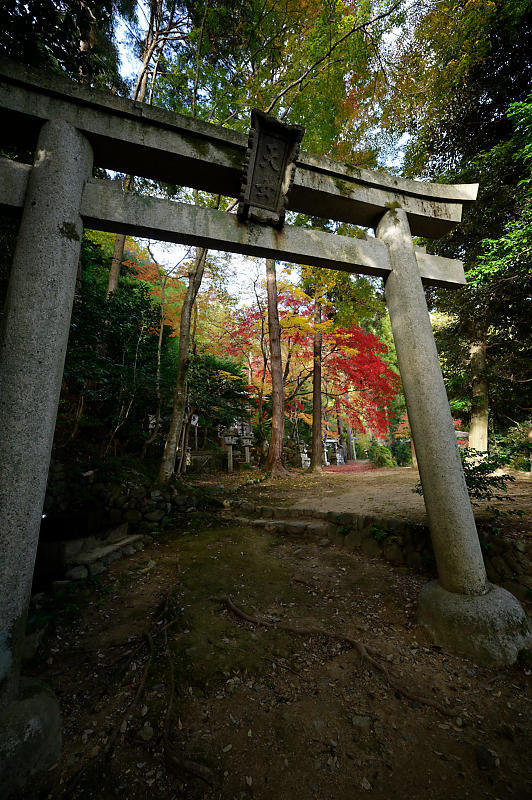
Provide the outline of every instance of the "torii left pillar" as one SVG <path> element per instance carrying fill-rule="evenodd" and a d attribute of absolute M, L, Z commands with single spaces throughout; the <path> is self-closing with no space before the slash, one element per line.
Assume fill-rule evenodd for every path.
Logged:
<path fill-rule="evenodd" d="M 61 724 L 58 704 L 52 693 L 43 686 L 20 681 L 20 656 L 30 595 L 71 316 L 83 229 L 80 210 L 84 186 L 91 173 L 93 159 L 91 145 L 73 126 L 60 121 L 47 121 L 41 130 L 26 195 L 6 301 L 0 339 L 0 419 L 3 427 L 0 445 L 0 784 L 6 797 L 17 791 L 30 775 L 51 765 L 58 757 L 61 746 Z"/>

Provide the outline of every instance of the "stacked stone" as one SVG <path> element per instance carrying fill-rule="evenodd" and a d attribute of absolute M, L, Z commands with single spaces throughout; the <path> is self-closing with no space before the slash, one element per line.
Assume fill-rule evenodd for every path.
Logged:
<path fill-rule="evenodd" d="M 345 512 L 323 511 L 316 510 L 306 511 L 300 509 L 265 506 L 258 507 L 247 501 L 231 503 L 232 507 L 249 516 L 251 523 L 272 521 L 271 529 L 287 533 L 291 531 L 310 532 L 312 523 L 307 517 L 328 523 L 320 527 L 319 532 L 324 533 L 333 544 L 353 551 L 360 550 L 370 556 L 381 556 L 391 563 L 397 565 L 405 565 L 432 575 L 436 575 L 436 562 L 428 526 L 406 520 Z M 532 600 L 532 559 L 525 543 L 506 539 L 502 537 L 480 533 L 479 538 L 489 582 L 501 585 L 521 601 Z M 295 528 L 293 520 L 298 520 Z"/>
<path fill-rule="evenodd" d="M 75 478 L 67 470 L 64 464 L 53 462 L 50 469 L 44 507 L 44 513 L 52 515 L 71 511 L 78 498 L 82 498 L 81 507 L 98 508 L 102 510 L 105 524 L 109 526 L 125 523 L 135 526 L 135 530 L 147 532 L 157 529 L 164 520 L 174 513 L 194 512 L 201 504 L 197 495 L 193 493 L 182 493 L 174 489 L 163 491 L 153 489 L 143 480 L 143 476 L 133 475 L 122 482 L 114 481 L 107 483 L 94 481 L 95 473 Z"/>

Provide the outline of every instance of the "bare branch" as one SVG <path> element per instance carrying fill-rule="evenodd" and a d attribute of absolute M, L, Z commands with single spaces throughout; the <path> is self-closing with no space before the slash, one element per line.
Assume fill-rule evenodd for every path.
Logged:
<path fill-rule="evenodd" d="M 317 68 L 321 63 L 327 59 L 336 48 L 356 32 L 365 31 L 369 27 L 381 20 L 391 15 L 401 4 L 402 0 L 398 0 L 390 9 L 363 23 L 355 23 L 346 33 L 333 43 L 323 55 L 303 71 L 299 77 L 294 80 L 274 97 L 270 104 L 265 111 L 265 113 L 270 113 L 280 100 L 292 89 L 296 87 L 304 81 L 307 76 Z"/>

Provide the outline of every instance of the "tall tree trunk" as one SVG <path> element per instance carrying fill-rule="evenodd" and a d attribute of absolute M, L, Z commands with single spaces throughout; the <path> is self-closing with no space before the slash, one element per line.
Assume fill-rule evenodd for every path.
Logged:
<path fill-rule="evenodd" d="M 411 444 L 412 466 L 413 468 L 417 469 L 418 467 L 417 456 L 415 450 L 414 443 L 412 435 L 411 436 L 410 440 Z"/>
<path fill-rule="evenodd" d="M 148 447 L 157 437 L 159 432 L 161 419 L 161 408 L 162 404 L 161 397 L 161 365 L 162 347 L 164 331 L 165 307 L 165 300 L 166 278 L 162 274 L 159 265 L 155 262 L 161 288 L 161 297 L 157 351 L 156 382 L 156 394 L 157 402 L 154 429 L 151 434 L 144 442 L 141 453 L 141 459 L 145 457 Z"/>
<path fill-rule="evenodd" d="M 313 351 L 313 401 L 312 424 L 312 449 L 310 470 L 313 472 L 321 472 L 322 466 L 323 447 L 322 442 L 322 403 L 321 399 L 322 367 L 322 335 L 321 330 L 317 328 L 314 334 Z M 315 324 L 319 326 L 321 322 L 321 303 L 316 301 L 315 308 Z"/>
<path fill-rule="evenodd" d="M 339 448 L 343 455 L 345 460 L 347 460 L 347 456 L 346 449 L 344 442 L 344 436 L 342 420 L 340 414 L 339 408 L 337 408 L 336 411 L 337 424 L 338 440 Z"/>
<path fill-rule="evenodd" d="M 178 468 L 178 474 L 182 475 L 186 473 L 186 466 L 189 437 L 190 426 L 188 421 L 184 423 L 182 435 L 181 440 L 181 447 L 180 458 Z"/>
<path fill-rule="evenodd" d="M 472 378 L 472 398 L 471 421 L 469 435 L 469 447 L 482 452 L 488 452 L 488 416 L 489 412 L 488 397 L 488 385 L 486 377 L 486 345 L 485 341 L 474 342 L 470 346 L 470 359 Z"/>
<path fill-rule="evenodd" d="M 347 460 L 356 460 L 356 452 L 353 439 L 351 426 L 348 421 L 346 424 L 346 439 L 347 437 L 346 446 L 346 456 Z"/>
<path fill-rule="evenodd" d="M 280 335 L 280 326 L 278 310 L 275 262 L 270 259 L 266 259 L 268 314 L 268 323 L 270 350 L 270 360 L 272 384 L 272 425 L 270 442 L 266 459 L 265 468 L 273 474 L 287 472 L 282 462 L 282 453 L 284 437 L 284 389 Z"/>
<path fill-rule="evenodd" d="M 117 290 L 120 273 L 120 270 L 123 259 L 126 236 L 125 234 L 115 234 L 114 248 L 112 260 L 108 278 L 108 282 L 106 294 L 106 299 L 108 299 L 111 294 Z"/>
<path fill-rule="evenodd" d="M 163 485 L 169 482 L 175 470 L 176 452 L 182 429 L 186 402 L 186 381 L 188 369 L 192 312 L 195 300 L 199 290 L 204 272 L 207 250 L 203 248 L 197 248 L 194 266 L 189 275 L 189 282 L 185 299 L 181 310 L 179 348 L 175 390 L 174 391 L 172 418 L 159 473 L 159 483 Z"/>

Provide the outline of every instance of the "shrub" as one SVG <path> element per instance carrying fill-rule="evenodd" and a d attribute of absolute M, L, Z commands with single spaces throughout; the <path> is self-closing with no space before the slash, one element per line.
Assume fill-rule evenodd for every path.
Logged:
<path fill-rule="evenodd" d="M 398 466 L 409 466 L 412 462 L 412 453 L 410 441 L 409 439 L 398 438 L 394 438 L 390 447 L 391 452 Z"/>
<path fill-rule="evenodd" d="M 459 450 L 466 482 L 470 498 L 473 504 L 477 504 L 482 501 L 499 500 L 509 499 L 505 493 L 507 490 L 507 484 L 515 480 L 514 476 L 505 473 L 495 474 L 505 464 L 506 456 L 500 453 L 487 454 L 472 448 Z M 421 483 L 418 483 L 414 489 L 416 493 L 423 494 Z"/>
<path fill-rule="evenodd" d="M 376 467 L 396 467 L 397 464 L 390 450 L 386 446 L 373 441 L 370 446 L 368 453 L 369 458 Z"/>

